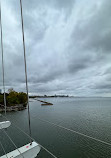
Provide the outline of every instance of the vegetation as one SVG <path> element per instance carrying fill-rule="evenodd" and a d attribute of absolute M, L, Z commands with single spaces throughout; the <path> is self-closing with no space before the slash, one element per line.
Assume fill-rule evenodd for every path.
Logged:
<path fill-rule="evenodd" d="M 27 94 L 22 92 L 17 92 L 12 89 L 9 89 L 9 93 L 6 93 L 6 100 L 7 106 L 16 106 L 18 104 L 23 104 L 23 106 L 26 106 L 27 102 Z M 4 94 L 0 94 L 0 104 L 3 105 L 4 103 Z"/>

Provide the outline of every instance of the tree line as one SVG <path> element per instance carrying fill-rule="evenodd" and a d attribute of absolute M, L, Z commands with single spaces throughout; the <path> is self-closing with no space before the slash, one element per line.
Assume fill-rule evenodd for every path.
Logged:
<path fill-rule="evenodd" d="M 23 104 L 23 106 L 26 106 L 27 104 L 27 94 L 23 92 L 17 92 L 12 89 L 7 90 L 10 92 L 8 93 L 6 93 L 6 100 L 7 106 L 14 106 L 18 104 Z M 0 94 L 0 105 L 4 105 L 4 94 L 2 94 L 4 93 Z"/>

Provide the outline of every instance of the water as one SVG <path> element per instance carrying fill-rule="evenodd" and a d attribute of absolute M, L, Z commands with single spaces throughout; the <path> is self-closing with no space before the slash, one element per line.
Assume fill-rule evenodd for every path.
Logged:
<path fill-rule="evenodd" d="M 55 105 L 51 106 L 41 106 L 40 102 L 36 101 L 30 103 L 31 121 L 32 133 L 32 137 L 38 142 L 49 150 L 55 155 L 60 158 L 111 158 L 111 146 L 106 145 L 96 141 L 71 132 L 52 125 L 47 122 L 42 122 L 39 118 L 74 130 L 95 138 L 111 143 L 111 98 L 46 98 L 43 99 L 46 101 L 52 102 Z M 24 110 L 24 111 L 8 113 L 7 117 L 11 118 L 12 123 L 15 123 L 25 131 L 28 132 L 27 111 L 28 110 Z M 17 129 L 12 124 L 10 128 L 6 131 L 10 136 L 16 144 L 19 147 L 29 142 L 28 136 L 26 136 Z M 0 140 L 5 148 L 7 152 L 14 150 L 14 147 L 3 133 L 3 131 L 0 131 Z M 45 151 L 42 148 L 38 158 L 51 158 L 51 156 Z M 0 156 L 4 154 L 0 146 Z M 4 118 L 0 118 L 1 121 Z"/>

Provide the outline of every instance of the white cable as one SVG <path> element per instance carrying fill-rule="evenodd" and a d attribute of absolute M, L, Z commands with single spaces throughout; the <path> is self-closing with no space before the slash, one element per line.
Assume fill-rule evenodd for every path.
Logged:
<path fill-rule="evenodd" d="M 6 156 L 8 158 L 7 154 L 6 153 L 5 149 L 2 144 L 0 140 L 0 144 L 4 152 L 4 153 Z"/>
<path fill-rule="evenodd" d="M 4 130 L 0 124 L 1 128 L 1 129 L 9 139 L 18 151 L 23 158 L 24 158 L 23 154 L 22 154 L 16 145 L 11 138 L 7 133 L 5 130 L 5 128 Z"/>
<path fill-rule="evenodd" d="M 109 143 L 107 142 L 93 137 L 82 133 L 80 132 L 78 132 L 69 128 L 59 125 L 56 124 L 52 122 L 41 119 L 38 117 L 37 118 L 43 122 L 45 122 L 57 127 L 64 129 L 73 133 L 76 133 L 77 134 L 85 137 L 93 140 L 101 143 L 106 145 L 111 146 L 111 143 Z M 29 137 L 29 135 L 23 131 L 23 130 L 17 126 L 17 128 L 19 128 L 19 130 L 20 130 Z M 33 116 L 33 118 L 34 118 L 34 117 Z M 14 123 L 13 122 L 13 124 L 14 124 Z M 41 145 L 41 147 L 42 147 L 42 146 Z"/>
<path fill-rule="evenodd" d="M 13 125 L 19 130 L 23 133 L 29 138 L 30 138 L 34 141 L 36 142 L 34 138 L 30 137 L 30 135 L 28 134 L 19 127 L 19 126 L 12 122 Z M 42 148 L 53 157 L 55 158 L 59 158 L 56 156 L 51 152 L 39 143 L 38 143 L 41 148 Z M 4 118 L 10 120 L 10 119 L 3 115 L 2 115 Z"/>
<path fill-rule="evenodd" d="M 6 100 L 5 87 L 5 78 L 4 65 L 4 56 L 3 43 L 3 37 L 2 33 L 3 35 L 2 30 L 2 23 L 1 10 L 1 0 L 0 3 L 0 20 L 1 34 L 1 46 L 2 60 L 2 70 L 3 84 L 4 98 L 5 114 L 6 116 Z"/>
<path fill-rule="evenodd" d="M 28 118 L 29 130 L 29 134 L 31 138 L 31 127 L 30 114 L 29 98 L 28 85 L 27 71 L 27 68 L 26 55 L 25 42 L 24 29 L 23 13 L 22 4 L 22 0 L 20 0 L 20 5 L 21 13 L 21 17 L 22 31 L 23 44 L 24 58 L 25 72 L 25 79 L 26 85 L 27 99 L 28 113 Z M 30 142 L 32 145 L 32 141 L 30 138 Z"/>
<path fill-rule="evenodd" d="M 19 127 L 13 123 L 12 124 L 23 133 L 28 137 L 32 139 L 34 141 L 36 140 L 31 137 L 24 131 Z M 56 156 L 43 146 L 40 144 L 38 145 L 41 147 L 52 156 L 52 157 L 57 158 Z"/>

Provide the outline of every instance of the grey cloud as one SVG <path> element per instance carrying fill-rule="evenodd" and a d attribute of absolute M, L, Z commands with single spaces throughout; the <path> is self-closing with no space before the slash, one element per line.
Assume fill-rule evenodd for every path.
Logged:
<path fill-rule="evenodd" d="M 70 63 L 69 66 L 69 72 L 74 73 L 79 72 L 77 71 L 82 71 L 84 69 L 88 67 L 87 63 L 80 63 L 80 61 L 77 63 L 78 62 L 74 63 Z"/>
<path fill-rule="evenodd" d="M 111 16 L 111 9 L 110 11 L 111 5 L 110 0 L 106 0 L 108 1 L 103 1 L 101 2 L 101 6 L 97 7 L 96 4 L 93 10 L 93 13 L 90 18 L 86 19 L 83 18 L 83 20 L 81 19 L 79 19 L 74 30 L 72 38 L 73 37 L 75 37 L 75 41 L 80 44 L 81 47 L 87 49 L 92 49 L 96 51 L 100 50 L 98 51 L 105 53 L 106 53 L 111 51 L 111 43 L 110 45 L 111 37 L 111 28 L 110 30 L 111 24 L 111 19 L 110 14 Z"/>
<path fill-rule="evenodd" d="M 90 2 L 87 0 L 82 1 L 72 0 L 34 0 L 31 2 L 28 0 L 23 0 L 23 10 L 24 18 L 25 38 L 26 44 L 27 62 L 29 87 L 30 93 L 42 93 L 53 94 L 57 93 L 66 94 L 85 96 L 100 95 L 110 93 L 111 86 L 110 85 L 110 66 L 111 68 L 110 59 L 111 55 L 110 53 L 111 49 L 110 40 L 111 36 L 110 7 L 111 7 L 110 0 L 100 0 L 102 1 L 91 0 Z M 6 88 L 12 87 L 19 91 L 25 91 L 25 84 L 24 65 L 23 56 L 22 35 L 20 17 L 20 6 L 19 1 L 14 0 L 10 1 L 4 0 L 2 3 L 3 34 L 4 46 L 5 74 Z M 2 86 L 2 77 L 0 74 L 0 82 L 0 86 Z M 0 68 L 0 73 L 2 73 Z"/>
<path fill-rule="evenodd" d="M 75 1 L 76 0 L 68 0 L 70 1 L 64 0 L 33 0 L 33 3 L 30 4 L 29 1 L 24 1 L 24 6 L 27 6 L 30 10 L 30 8 L 34 8 L 38 6 L 42 6 L 42 7 L 46 5 L 46 6 L 53 7 L 58 9 L 65 8 L 65 9 L 70 8 L 71 9 Z"/>
<path fill-rule="evenodd" d="M 98 85 L 97 84 L 96 89 L 103 89 L 104 90 L 105 89 L 111 91 L 111 84 L 109 83 L 103 84 L 105 83 Z"/>

